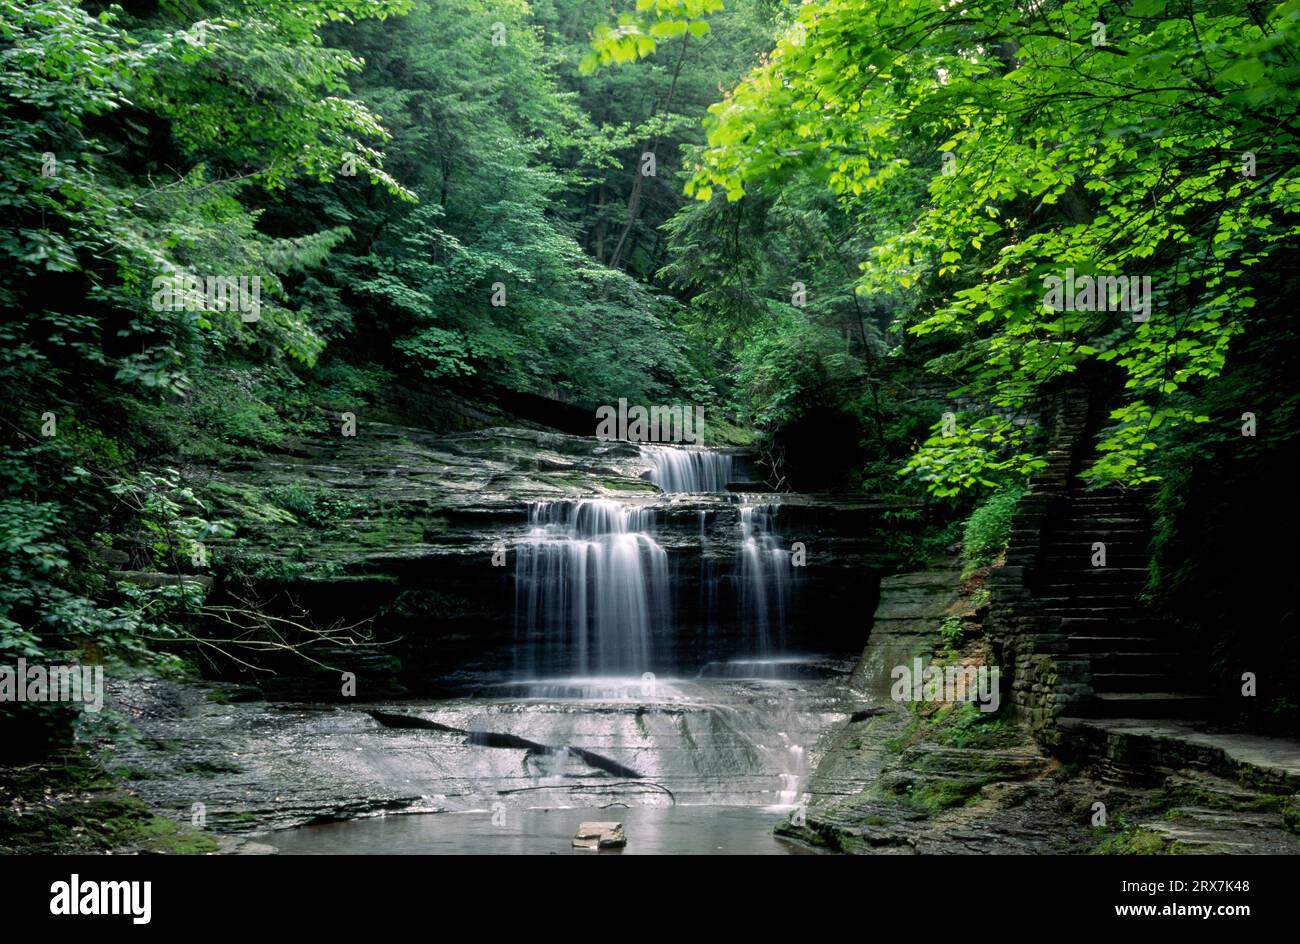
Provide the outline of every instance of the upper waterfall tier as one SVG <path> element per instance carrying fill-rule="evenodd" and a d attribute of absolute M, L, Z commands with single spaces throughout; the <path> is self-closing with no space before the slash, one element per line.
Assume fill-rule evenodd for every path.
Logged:
<path fill-rule="evenodd" d="M 658 445 L 644 445 L 640 447 L 644 457 L 654 465 L 649 479 L 666 492 L 693 493 L 712 493 L 725 492 L 732 475 L 733 458 L 731 454 L 702 447 Z"/>

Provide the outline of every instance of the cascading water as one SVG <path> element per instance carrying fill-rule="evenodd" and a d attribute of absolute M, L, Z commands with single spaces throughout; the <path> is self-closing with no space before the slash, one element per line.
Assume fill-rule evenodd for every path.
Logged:
<path fill-rule="evenodd" d="M 525 634 L 528 670 L 567 671 L 585 675 L 639 675 L 653 666 L 655 638 L 669 626 L 670 602 L 667 555 L 650 534 L 654 512 L 606 500 L 536 502 L 529 506 L 529 532 L 518 545 L 515 578 L 517 633 Z"/>
<path fill-rule="evenodd" d="M 711 832 L 739 806 L 787 809 L 800 803 L 812 752 L 831 720 L 856 709 L 861 697 L 847 685 L 849 662 L 784 654 L 783 626 L 798 584 L 778 530 L 779 507 L 762 496 L 723 495 L 731 470 L 728 456 L 666 449 L 654 472 L 667 491 L 698 490 L 696 497 L 636 495 L 625 502 L 595 499 L 531 503 L 513 548 L 519 659 L 513 679 L 498 684 L 499 672 L 466 665 L 474 693 L 430 702 L 402 700 L 368 712 L 281 712 L 259 702 L 217 706 L 221 712 L 141 712 L 138 720 L 151 742 L 177 742 L 197 764 L 217 755 L 241 757 L 240 769 L 214 766 L 217 793 L 275 818 L 274 824 L 336 818 L 338 811 L 414 795 L 424 797 L 411 811 L 461 811 L 469 816 L 368 818 L 356 825 L 372 829 L 375 851 L 447 849 L 449 841 L 473 852 L 501 852 L 502 835 L 515 837 L 515 851 L 567 850 L 575 821 L 605 819 L 611 806 L 623 806 L 634 848 L 652 847 L 660 826 L 679 830 L 661 844 L 672 852 L 734 850 L 737 830 L 770 836 L 770 815 Z M 144 749 L 131 755 L 155 806 L 174 809 L 188 803 L 196 784 L 175 772 L 195 766 L 161 762 Z M 328 851 L 328 839 L 303 837 L 301 851 Z M 507 795 L 511 828 L 502 833 L 495 815 Z M 409 834 L 394 846 L 394 833 L 425 821 L 434 824 Z M 694 556 L 698 556 L 701 606 L 694 605 Z M 357 833 L 335 851 L 356 851 Z M 296 803 L 278 802 L 289 783 Z M 780 522 L 794 533 L 793 514 Z M 562 820 L 538 825 L 540 815 Z M 792 678 L 789 666 L 807 666 Z"/>
<path fill-rule="evenodd" d="M 786 611 L 791 577 L 790 553 L 779 545 L 775 527 L 778 505 L 771 503 L 751 503 L 742 496 L 739 510 L 740 540 L 732 575 L 718 575 L 712 562 L 701 554 L 701 578 L 702 608 L 711 624 L 718 605 L 718 586 L 722 580 L 731 580 L 734 585 L 741 623 L 760 656 L 783 647 Z M 724 493 L 732 475 L 732 456 L 719 451 L 700 447 L 641 444 L 641 453 L 652 465 L 650 479 L 664 491 L 671 493 Z M 699 511 L 701 547 L 707 543 L 706 526 L 707 512 Z"/>
<path fill-rule="evenodd" d="M 652 463 L 650 480 L 665 492 L 696 493 L 724 493 L 731 478 L 733 461 L 731 455 L 702 447 L 655 445 L 641 445 L 642 455 Z"/>
<path fill-rule="evenodd" d="M 784 648 L 787 602 L 790 590 L 791 572 L 791 556 L 789 551 L 781 546 L 775 530 L 777 506 L 769 503 L 743 505 L 738 509 L 741 537 L 738 553 L 737 578 L 741 620 L 760 655 Z"/>
<path fill-rule="evenodd" d="M 699 639 L 712 656 L 740 657 L 747 673 L 770 662 L 763 675 L 781 669 L 771 658 L 783 654 L 792 583 L 791 558 L 775 530 L 779 505 L 731 495 L 722 505 L 708 497 L 698 512 L 699 542 L 698 607 L 683 597 L 674 616 L 668 554 L 656 539 L 653 509 L 601 499 L 533 503 L 529 507 L 529 529 L 517 546 L 515 581 L 516 634 L 520 642 L 516 680 L 536 684 L 544 676 L 568 690 L 579 690 L 593 676 L 625 683 L 645 673 L 685 666 L 677 659 L 679 642 Z M 641 445 L 642 455 L 651 463 L 651 477 L 667 492 L 705 495 L 725 491 L 733 467 L 730 454 L 699 447 Z M 731 554 L 718 545 L 720 534 L 737 541 Z"/>

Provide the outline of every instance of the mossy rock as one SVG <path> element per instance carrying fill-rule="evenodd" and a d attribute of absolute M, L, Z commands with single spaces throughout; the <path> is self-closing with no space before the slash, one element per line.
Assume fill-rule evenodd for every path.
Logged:
<path fill-rule="evenodd" d="M 114 778 L 80 752 L 72 752 L 8 775 L 4 781 L 5 793 L 12 796 L 10 805 L 0 811 L 0 852 L 11 854 L 123 853 L 204 854 L 218 850 L 215 838 L 186 824 L 154 813 L 140 798 L 122 789 Z"/>
<path fill-rule="evenodd" d="M 1166 839 L 1154 830 L 1144 827 L 1129 827 L 1116 834 L 1105 838 L 1090 852 L 1095 855 L 1157 855 L 1166 853 Z"/>

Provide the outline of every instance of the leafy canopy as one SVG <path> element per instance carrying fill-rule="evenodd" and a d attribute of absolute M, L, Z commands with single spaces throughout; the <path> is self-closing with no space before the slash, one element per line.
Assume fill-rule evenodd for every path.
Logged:
<path fill-rule="evenodd" d="M 1258 272 L 1271 258 L 1297 248 L 1297 108 L 1300 104 L 1300 1 L 1239 5 L 1143 0 L 1128 4 L 983 2 L 959 5 L 910 0 L 880 4 L 849 0 L 806 3 L 772 55 L 710 112 L 709 145 L 688 187 L 702 201 L 719 189 L 730 199 L 783 183 L 796 173 L 815 173 L 846 206 L 882 224 L 873 252 L 864 260 L 857 291 L 868 297 L 914 293 L 900 324 L 914 337 L 933 336 L 946 351 L 931 367 L 966 387 L 1006 418 L 1024 409 L 1048 384 L 1090 362 L 1113 364 L 1121 372 L 1124 395 L 1111 414 L 1090 476 L 1132 484 L 1152 480 L 1156 430 L 1207 421 L 1182 395 L 1221 372 L 1242 311 L 1263 303 L 1285 317 L 1285 300 L 1260 297 Z M 982 481 L 981 469 L 1008 461 L 1028 472 L 1036 460 L 1023 427 L 1007 422 L 947 438 L 938 429 L 907 467 L 943 493 Z M 1151 277 L 1155 298 L 1149 321 L 1134 321 L 1128 312 L 1051 310 L 1044 302 L 1046 277 L 1066 275 Z M 929 182 L 922 198 L 898 213 L 907 180 L 920 174 Z M 928 157 L 914 161 L 916 144 L 926 145 Z"/>

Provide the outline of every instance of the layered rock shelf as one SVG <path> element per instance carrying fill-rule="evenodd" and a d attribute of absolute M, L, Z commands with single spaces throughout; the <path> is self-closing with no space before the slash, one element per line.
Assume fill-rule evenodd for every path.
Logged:
<path fill-rule="evenodd" d="M 859 495 L 768 493 L 752 455 L 745 449 L 728 449 L 728 490 L 711 493 L 666 493 L 653 482 L 655 462 L 638 444 L 509 427 L 442 435 L 411 427 L 366 423 L 355 437 L 304 442 L 293 451 L 237 466 L 229 464 L 207 471 L 205 493 L 216 517 L 228 525 L 227 536 L 210 543 L 222 593 L 247 592 L 288 614 L 309 613 L 346 623 L 372 618 L 375 633 L 402 662 L 392 694 L 436 694 L 463 689 L 481 675 L 510 667 L 520 630 L 516 607 L 518 549 L 530 532 L 530 509 L 543 502 L 608 501 L 637 511 L 667 558 L 672 596 L 673 636 L 660 647 L 665 661 L 648 669 L 696 666 L 735 655 L 745 631 L 738 608 L 727 603 L 746 530 L 745 508 L 772 507 L 781 549 L 806 548 L 791 576 L 801 601 L 791 609 L 786 644 L 796 650 L 847 652 L 859 645 L 874 606 L 878 577 L 899 567 L 898 524 L 885 524 L 884 514 L 908 503 Z"/>

